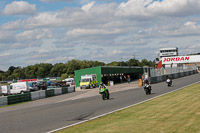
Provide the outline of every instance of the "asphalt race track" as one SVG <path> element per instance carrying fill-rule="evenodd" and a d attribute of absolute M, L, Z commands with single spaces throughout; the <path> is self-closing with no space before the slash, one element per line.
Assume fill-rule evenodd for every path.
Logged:
<path fill-rule="evenodd" d="M 64 98 L 72 96 L 78 95 L 83 92 L 77 92 L 73 93 L 49 98 L 12 106 L 4 108 L 0 108 L 0 132 L 3 133 L 43 133 L 69 125 L 75 123 L 106 113 L 110 112 L 114 110 L 128 106 L 163 94 L 177 89 L 196 82 L 200 80 L 200 74 L 192 75 L 177 79 L 174 78 L 172 87 L 167 87 L 166 82 L 162 82 L 157 84 L 152 85 L 152 95 L 145 95 L 143 88 L 136 88 L 119 92 L 111 93 L 111 99 L 103 101 L 100 95 L 87 98 L 67 101 L 59 102 Z"/>

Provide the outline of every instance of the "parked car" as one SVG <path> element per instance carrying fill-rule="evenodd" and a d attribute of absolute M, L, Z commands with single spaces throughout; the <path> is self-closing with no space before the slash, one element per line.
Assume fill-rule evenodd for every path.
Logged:
<path fill-rule="evenodd" d="M 36 83 L 36 85 L 38 88 L 38 90 L 46 90 L 47 88 L 47 83 L 44 81 L 40 81 Z"/>

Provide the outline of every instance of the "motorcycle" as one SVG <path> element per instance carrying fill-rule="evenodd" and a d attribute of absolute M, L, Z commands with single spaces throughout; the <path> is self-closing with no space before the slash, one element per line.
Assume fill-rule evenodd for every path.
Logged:
<path fill-rule="evenodd" d="M 168 86 L 169 88 L 172 84 L 172 81 L 169 79 L 166 80 Z"/>
<path fill-rule="evenodd" d="M 145 83 L 144 86 L 144 91 L 146 92 L 146 96 L 147 95 L 151 94 L 151 88 L 150 84 Z"/>
<path fill-rule="evenodd" d="M 99 92 L 102 96 L 102 98 L 103 100 L 111 98 L 109 96 L 109 94 L 108 89 L 104 87 L 105 88 L 101 88 L 100 87 Z"/>

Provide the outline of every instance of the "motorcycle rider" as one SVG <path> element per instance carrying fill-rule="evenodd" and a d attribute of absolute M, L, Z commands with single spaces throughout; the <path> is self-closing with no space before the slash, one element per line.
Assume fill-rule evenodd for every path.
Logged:
<path fill-rule="evenodd" d="M 100 82 L 99 89 L 104 88 L 106 88 L 106 92 L 108 95 L 109 97 L 109 92 L 106 86 L 103 82 Z"/>
<path fill-rule="evenodd" d="M 171 80 L 170 76 L 167 75 L 166 78 L 166 83 L 169 79 L 171 84 L 172 86 L 172 78 Z"/>
<path fill-rule="evenodd" d="M 148 78 L 145 78 L 144 81 L 144 85 L 145 83 L 149 85 L 150 85 L 150 80 L 149 82 Z"/>
<path fill-rule="evenodd" d="M 145 78 L 144 80 L 144 84 L 146 84 L 150 86 L 150 90 L 151 89 L 150 80 L 149 82 L 148 78 Z"/>

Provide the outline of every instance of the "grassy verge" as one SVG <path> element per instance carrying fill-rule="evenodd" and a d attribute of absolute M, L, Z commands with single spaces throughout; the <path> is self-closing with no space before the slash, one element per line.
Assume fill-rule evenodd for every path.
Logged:
<path fill-rule="evenodd" d="M 91 121 L 78 125 L 62 130 L 56 133 L 131 133 L 173 133 L 200 133 L 200 84 L 196 84 L 191 86 L 175 92 L 158 98 L 152 100 L 117 112 L 111 114 Z"/>

